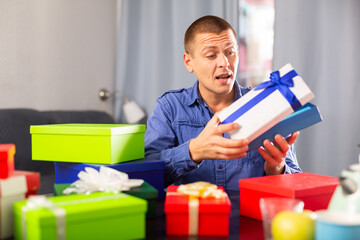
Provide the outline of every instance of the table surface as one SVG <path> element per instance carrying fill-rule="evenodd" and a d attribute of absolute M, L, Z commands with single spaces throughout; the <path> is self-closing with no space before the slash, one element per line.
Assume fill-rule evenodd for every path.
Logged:
<path fill-rule="evenodd" d="M 262 223 L 261 221 L 246 217 L 240 216 L 240 212 L 239 210 L 240 206 L 239 202 L 240 198 L 240 194 L 239 191 L 227 191 L 229 197 L 231 202 L 231 207 L 229 232 L 229 236 L 225 237 L 201 237 L 193 236 L 195 237 L 183 236 L 166 236 L 166 228 L 164 208 L 164 200 L 157 200 L 156 218 L 147 219 L 146 224 L 146 239 L 172 239 L 176 240 L 189 239 L 200 239 L 198 240 L 207 239 L 230 239 L 253 240 L 263 240 L 264 238 Z"/>

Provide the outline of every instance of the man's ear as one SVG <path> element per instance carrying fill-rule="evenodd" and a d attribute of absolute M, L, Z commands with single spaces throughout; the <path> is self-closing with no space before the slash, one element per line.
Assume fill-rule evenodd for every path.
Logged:
<path fill-rule="evenodd" d="M 185 66 L 190 73 L 193 73 L 194 71 L 192 64 L 192 58 L 190 54 L 186 52 L 184 52 L 183 57 L 183 59 Z"/>

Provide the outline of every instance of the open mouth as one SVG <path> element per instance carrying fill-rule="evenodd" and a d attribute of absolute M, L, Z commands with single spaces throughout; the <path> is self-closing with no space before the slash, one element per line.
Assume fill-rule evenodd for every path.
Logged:
<path fill-rule="evenodd" d="M 229 74 L 222 74 L 218 76 L 216 76 L 216 79 L 220 80 L 223 79 L 227 79 L 231 77 L 233 75 Z"/>

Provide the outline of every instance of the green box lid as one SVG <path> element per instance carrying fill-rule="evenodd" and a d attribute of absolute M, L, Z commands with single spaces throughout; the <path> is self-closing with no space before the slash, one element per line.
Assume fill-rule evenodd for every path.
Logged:
<path fill-rule="evenodd" d="M 89 135 L 117 135 L 133 133 L 142 133 L 146 131 L 146 126 L 142 124 L 92 124 L 72 123 L 68 124 L 59 124 L 37 125 L 30 125 L 30 134 L 56 134 Z"/>

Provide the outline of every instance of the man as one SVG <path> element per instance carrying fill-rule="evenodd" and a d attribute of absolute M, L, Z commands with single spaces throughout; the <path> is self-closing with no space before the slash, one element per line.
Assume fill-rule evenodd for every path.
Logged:
<path fill-rule="evenodd" d="M 298 136 L 298 131 L 286 139 L 279 135 L 275 136 L 275 143 L 265 140 L 262 148 L 247 153 L 249 141 L 245 139 L 230 139 L 227 132 L 241 127 L 236 123 L 220 124 L 217 113 L 245 94 L 250 89 L 240 87 L 235 80 L 239 59 L 236 35 L 231 25 L 221 18 L 214 16 L 205 16 L 192 23 L 185 33 L 183 61 L 188 71 L 195 74 L 198 80 L 192 88 L 182 89 L 168 92 L 159 97 L 153 112 L 149 117 L 145 137 L 145 158 L 166 160 L 165 185 L 180 184 L 198 181 L 207 181 L 230 190 L 238 190 L 238 179 L 267 175 L 300 172 L 301 170 L 298 165 L 293 144 Z"/>

